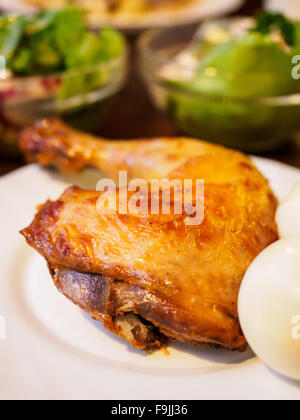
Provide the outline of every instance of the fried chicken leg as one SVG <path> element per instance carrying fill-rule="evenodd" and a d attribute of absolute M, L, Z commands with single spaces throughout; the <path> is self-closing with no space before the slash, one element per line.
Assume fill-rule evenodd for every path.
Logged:
<path fill-rule="evenodd" d="M 185 179 L 205 179 L 205 216 L 202 225 L 190 226 L 185 223 L 186 215 L 99 214 L 96 204 L 102 193 L 95 191 L 85 191 L 75 187 L 69 188 L 58 201 L 45 203 L 40 209 L 31 225 L 22 231 L 28 243 L 46 258 L 55 284 L 61 292 L 109 329 L 136 347 L 146 350 L 162 346 L 167 338 L 194 345 L 208 345 L 225 347 L 230 350 L 244 350 L 246 345 L 238 320 L 237 301 L 241 281 L 250 264 L 261 251 L 278 238 L 275 217 L 277 201 L 264 178 L 245 155 L 203 142 L 189 139 L 155 139 L 151 141 L 107 141 L 77 132 L 58 121 L 43 121 L 25 130 L 20 139 L 20 145 L 29 162 L 39 162 L 43 166 L 54 166 L 63 171 L 79 171 L 88 166 L 95 166 L 108 176 L 118 180 L 118 170 L 127 170 L 130 178 L 145 178 L 149 183 L 152 178 Z"/>

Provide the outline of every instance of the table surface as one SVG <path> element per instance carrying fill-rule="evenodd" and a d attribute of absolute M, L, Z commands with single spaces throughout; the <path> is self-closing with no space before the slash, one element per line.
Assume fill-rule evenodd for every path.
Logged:
<path fill-rule="evenodd" d="M 131 74 L 126 87 L 116 97 L 113 108 L 108 114 L 104 122 L 101 124 L 100 131 L 101 136 L 112 139 L 123 139 L 144 138 L 160 136 L 175 136 L 180 134 L 174 125 L 165 114 L 157 110 L 152 103 L 145 87 L 139 75 L 137 68 L 134 51 L 135 39 L 130 39 L 129 41 L 133 49 Z M 278 151 L 264 155 L 265 156 L 300 168 L 300 136 L 294 143 Z M 248 14 L 253 14 L 262 7 L 262 0 L 246 0 L 244 7 L 237 13 Z M 0 175 L 5 174 L 22 166 L 25 163 L 21 161 L 6 161 L 0 160 Z"/>

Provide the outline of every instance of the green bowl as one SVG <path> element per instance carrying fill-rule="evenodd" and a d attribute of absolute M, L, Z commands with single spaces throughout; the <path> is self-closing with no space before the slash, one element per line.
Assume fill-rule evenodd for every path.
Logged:
<path fill-rule="evenodd" d="M 189 79 L 189 74 L 193 74 L 195 63 L 181 62 L 179 70 L 182 79 L 178 82 L 175 78 L 167 76 L 170 68 L 178 67 L 178 55 L 185 51 L 195 37 L 195 28 L 187 27 L 175 30 L 169 29 L 149 31 L 142 36 L 139 43 L 141 69 L 155 104 L 169 115 L 184 134 L 252 153 L 266 152 L 277 148 L 283 144 L 300 129 L 300 82 L 292 79 L 292 61 L 276 46 L 268 58 L 264 53 L 265 61 L 258 75 L 254 68 L 247 72 L 246 68 L 251 66 L 256 57 L 245 57 L 240 49 L 240 55 L 245 58 L 238 67 L 237 74 L 242 76 L 239 80 L 230 70 L 230 65 L 236 58 L 228 47 L 228 63 L 225 59 L 214 68 L 211 64 L 202 66 L 203 72 L 194 85 Z M 238 23 L 242 28 L 249 27 L 249 19 L 237 18 L 207 24 L 198 35 L 198 52 L 203 54 L 196 63 L 204 63 L 208 56 L 209 45 L 203 34 L 209 25 L 219 25 L 229 27 Z M 273 69 L 271 60 L 274 55 L 280 66 Z M 260 52 L 267 53 L 271 50 L 268 45 L 266 49 Z M 215 63 L 218 59 L 211 55 L 211 62 Z M 275 90 L 276 96 L 270 95 Z M 282 74 L 287 76 L 283 81 Z M 227 58 L 225 51 L 223 57 Z"/>
<path fill-rule="evenodd" d="M 46 76 L 41 76 L 14 78 L 8 78 L 0 81 L 0 155 L 7 157 L 14 157 L 20 154 L 17 145 L 19 134 L 22 129 L 38 120 L 46 118 L 60 118 L 76 128 L 92 133 L 97 131 L 110 101 L 123 85 L 127 75 L 127 51 L 121 57 L 90 68 L 84 68 L 74 71 Z"/>

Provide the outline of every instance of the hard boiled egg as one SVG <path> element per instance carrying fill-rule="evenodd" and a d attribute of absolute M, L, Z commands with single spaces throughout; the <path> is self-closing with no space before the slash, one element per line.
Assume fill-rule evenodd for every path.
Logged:
<path fill-rule="evenodd" d="M 273 244 L 260 254 L 248 270 L 241 287 L 239 298 L 239 316 L 242 328 L 246 338 L 253 350 L 270 368 L 283 375 L 292 379 L 300 380 L 300 237 L 284 239 Z M 281 214 L 282 228 L 285 234 L 293 233 L 288 224 L 288 218 Z M 298 225 L 294 227 L 294 231 L 300 228 L 298 220 Z M 300 213 L 298 208 L 298 218 Z"/>
<path fill-rule="evenodd" d="M 298 182 L 284 201 L 280 204 L 278 209 L 276 218 L 279 230 L 280 238 L 286 238 L 291 237 L 300 236 L 300 182 Z"/>

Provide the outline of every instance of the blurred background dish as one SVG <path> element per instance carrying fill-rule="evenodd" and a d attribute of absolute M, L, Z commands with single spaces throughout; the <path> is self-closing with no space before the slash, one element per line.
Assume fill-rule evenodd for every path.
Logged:
<path fill-rule="evenodd" d="M 298 0 L 266 0 L 265 6 L 266 10 L 270 10 L 270 11 L 283 13 L 291 18 L 298 19 L 300 19 L 300 1 Z"/>
<path fill-rule="evenodd" d="M 111 97 L 123 86 L 127 72 L 127 50 L 125 41 L 122 35 L 114 29 L 106 28 L 94 33 L 87 28 L 84 15 L 80 9 L 69 7 L 61 10 L 43 12 L 32 18 L 25 19 L 23 15 L 12 15 L 0 17 L 0 54 L 6 59 L 6 78 L 0 81 L 0 152 L 2 156 L 13 156 L 18 154 L 17 141 L 21 129 L 37 120 L 47 117 L 59 117 L 81 130 L 92 132 L 97 128 Z"/>
<path fill-rule="evenodd" d="M 141 138 L 163 136 L 170 137 L 183 135 L 183 131 L 171 116 L 155 105 L 144 82 L 138 67 L 138 57 L 136 45 L 136 31 L 131 31 L 127 38 L 130 48 L 130 67 L 129 77 L 123 89 L 116 93 L 113 106 L 107 107 L 107 113 L 101 113 L 101 118 L 98 119 L 98 125 L 95 131 L 98 136 L 113 139 L 122 139 Z M 300 135 L 291 136 L 290 142 L 283 147 L 275 151 L 264 153 L 264 155 L 288 164 L 300 167 Z M 264 0 L 243 0 L 239 10 L 229 14 L 239 16 L 243 15 L 252 16 L 263 9 Z M 2 157 L 0 152 L 0 175 L 4 174 L 25 164 L 20 158 L 12 158 Z M 12 0 L 7 0 L 6 3 L 11 6 L 16 3 Z M 192 29 L 196 30 L 201 20 L 197 21 Z M 1 7 L 1 0 L 0 1 L 0 12 L 5 12 Z"/>
<path fill-rule="evenodd" d="M 299 50 L 300 27 L 298 23 L 264 12 L 257 19 L 235 18 L 206 23 L 197 31 L 191 28 L 152 30 L 142 35 L 139 45 L 141 56 L 141 68 L 155 103 L 169 114 L 183 132 L 193 136 L 252 153 L 259 153 L 271 150 L 280 146 L 300 128 L 300 83 L 292 77 L 292 58 Z"/>
<path fill-rule="evenodd" d="M 110 105 L 109 100 L 121 87 L 126 75 L 126 69 L 125 60 L 120 59 L 101 64 L 97 66 L 82 69 L 77 71 L 60 73 L 47 76 L 40 76 L 16 78 L 4 82 L 0 81 L 0 103 L 1 107 L 0 118 L 0 155 L 8 157 L 19 156 L 19 151 L 17 145 L 19 134 L 22 129 L 36 121 L 47 117 L 60 118 L 82 131 L 92 132 L 99 127 L 99 122 L 104 115 Z M 90 83 L 83 86 L 84 80 Z"/>
<path fill-rule="evenodd" d="M 206 18 L 216 16 L 221 16 L 227 13 L 237 10 L 242 4 L 244 0 L 155 0 L 151 1 L 147 0 L 77 0 L 73 1 L 67 0 L 56 0 L 50 2 L 46 0 L 0 0 L 0 8 L 4 9 L 31 13 L 34 11 L 42 8 L 51 9 L 64 6 L 71 3 L 79 7 L 85 8 L 89 13 L 89 20 L 92 26 L 96 27 L 107 25 L 121 29 L 137 30 L 152 27 L 163 27 L 194 23 Z"/>

